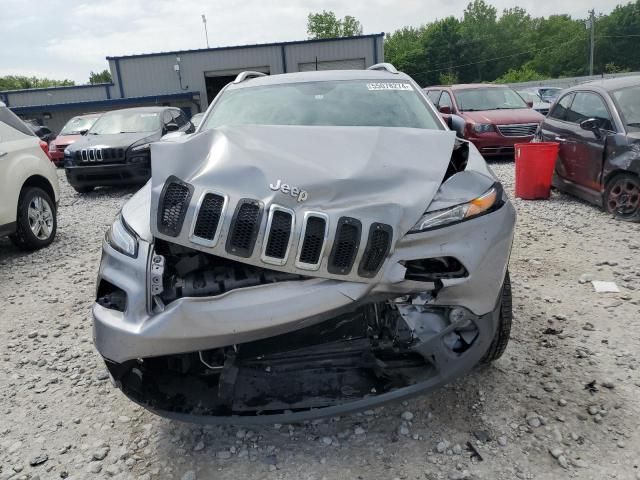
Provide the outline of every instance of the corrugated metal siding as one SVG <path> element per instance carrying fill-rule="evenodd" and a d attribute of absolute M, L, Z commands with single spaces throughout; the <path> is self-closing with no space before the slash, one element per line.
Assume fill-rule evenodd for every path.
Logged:
<path fill-rule="evenodd" d="M 71 88 L 45 89 L 38 89 L 10 92 L 4 92 L 3 95 L 7 97 L 11 107 L 65 103 L 70 103 L 95 100 L 102 100 L 108 98 L 105 85 L 88 85 Z M 111 87 L 111 93 L 113 93 L 113 87 Z"/>
<path fill-rule="evenodd" d="M 374 42 L 376 37 L 347 39 L 317 43 L 306 43 L 287 45 L 285 48 L 288 72 L 298 72 L 300 64 L 305 64 L 315 62 L 317 56 L 318 62 L 331 62 L 348 59 L 353 59 L 364 58 L 365 67 L 371 66 L 375 63 Z M 378 62 L 382 61 L 379 57 Z"/>

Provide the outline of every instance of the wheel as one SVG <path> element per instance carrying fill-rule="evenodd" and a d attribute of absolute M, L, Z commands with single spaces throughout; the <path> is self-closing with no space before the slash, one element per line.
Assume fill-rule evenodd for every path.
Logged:
<path fill-rule="evenodd" d="M 10 238 L 15 245 L 22 249 L 31 250 L 42 248 L 49 245 L 53 240 L 55 236 L 57 228 L 57 222 L 55 204 L 47 193 L 42 189 L 35 187 L 25 187 L 19 196 L 17 215 L 17 230 Z"/>
<path fill-rule="evenodd" d="M 612 214 L 617 218 L 621 220 L 633 222 L 640 222 L 640 178 L 630 173 L 622 173 L 615 176 L 608 181 L 605 189 L 604 206 L 607 212 Z"/>
<path fill-rule="evenodd" d="M 501 297 L 500 315 L 499 322 L 495 335 L 489 348 L 481 362 L 485 364 L 492 362 L 500 358 L 504 352 L 509 341 L 512 323 L 512 294 L 509 273 L 507 270 L 504 280 Z"/>
<path fill-rule="evenodd" d="M 76 192 L 81 194 L 88 193 L 94 190 L 96 188 L 93 186 L 73 186 L 73 187 Z"/>

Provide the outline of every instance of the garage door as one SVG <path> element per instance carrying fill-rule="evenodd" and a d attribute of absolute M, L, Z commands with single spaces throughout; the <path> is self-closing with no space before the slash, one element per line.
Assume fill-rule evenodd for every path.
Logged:
<path fill-rule="evenodd" d="M 365 68 L 365 58 L 358 58 L 356 59 L 352 59 L 329 61 L 317 61 L 317 70 L 352 70 L 350 69 L 361 70 Z M 316 71 L 316 62 L 299 63 L 299 71 L 303 72 L 306 71 Z"/>

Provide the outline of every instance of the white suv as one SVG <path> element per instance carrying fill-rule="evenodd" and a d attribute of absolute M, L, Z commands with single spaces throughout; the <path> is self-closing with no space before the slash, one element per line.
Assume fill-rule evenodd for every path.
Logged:
<path fill-rule="evenodd" d="M 49 245 L 55 237 L 57 226 L 57 203 L 59 199 L 59 185 L 55 168 L 43 149 L 41 142 L 23 122 L 0 101 L 0 237 L 9 235 L 14 244 L 26 250 L 34 250 Z"/>

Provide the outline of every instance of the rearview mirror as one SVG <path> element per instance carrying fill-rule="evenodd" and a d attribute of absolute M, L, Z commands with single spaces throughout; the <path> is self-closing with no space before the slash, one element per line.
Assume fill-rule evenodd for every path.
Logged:
<path fill-rule="evenodd" d="M 529 108 L 533 108 L 533 101 L 526 101 L 526 105 L 527 104 Z"/>
<path fill-rule="evenodd" d="M 168 132 L 173 132 L 179 130 L 179 126 L 175 123 L 167 123 L 165 126 L 165 131 Z"/>
<path fill-rule="evenodd" d="M 595 118 L 588 118 L 590 119 L 583 120 L 580 124 L 581 129 L 593 132 L 596 137 L 599 138 L 602 136 L 600 131 L 601 125 L 599 120 Z"/>
<path fill-rule="evenodd" d="M 447 114 L 447 115 L 452 113 L 451 107 L 449 106 L 444 105 L 439 107 L 439 112 L 443 114 Z"/>
<path fill-rule="evenodd" d="M 87 134 L 88 133 L 88 129 L 84 129 L 79 131 L 80 135 L 84 135 L 83 136 Z"/>

